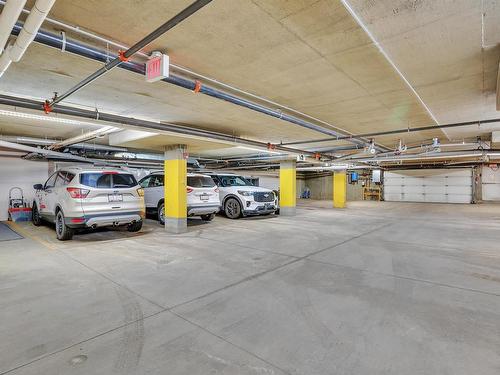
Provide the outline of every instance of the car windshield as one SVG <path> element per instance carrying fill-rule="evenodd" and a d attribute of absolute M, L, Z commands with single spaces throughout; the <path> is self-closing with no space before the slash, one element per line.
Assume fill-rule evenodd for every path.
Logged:
<path fill-rule="evenodd" d="M 130 174 L 116 173 L 96 172 L 98 173 L 91 172 L 93 173 L 84 173 L 80 174 L 80 183 L 83 185 L 95 188 L 128 188 L 136 186 L 137 182 L 134 176 Z"/>
<path fill-rule="evenodd" d="M 211 188 L 215 186 L 215 184 L 211 177 L 205 176 L 188 176 L 187 179 L 187 185 L 194 188 Z"/>
<path fill-rule="evenodd" d="M 219 179 L 223 187 L 232 186 L 253 186 L 250 182 L 241 176 L 235 176 L 229 175 L 227 176 L 218 176 Z"/>

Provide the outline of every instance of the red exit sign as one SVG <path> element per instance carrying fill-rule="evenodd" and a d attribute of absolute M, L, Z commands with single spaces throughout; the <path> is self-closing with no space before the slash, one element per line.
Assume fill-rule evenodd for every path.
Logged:
<path fill-rule="evenodd" d="M 146 63 L 146 82 L 153 82 L 169 77 L 169 56 L 167 55 L 158 53 L 153 55 Z"/>

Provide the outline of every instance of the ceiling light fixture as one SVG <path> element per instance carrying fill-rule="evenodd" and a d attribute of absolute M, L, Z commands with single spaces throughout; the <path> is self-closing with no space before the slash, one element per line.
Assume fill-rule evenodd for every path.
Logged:
<path fill-rule="evenodd" d="M 257 148 L 253 148 L 245 146 L 236 146 L 247 150 L 249 150 L 261 152 L 272 154 L 281 154 L 284 152 L 280 152 L 274 151 L 261 149 Z"/>
<path fill-rule="evenodd" d="M 7 116 L 25 119 L 29 119 L 33 120 L 49 122 L 59 123 L 78 126 L 86 125 L 93 126 L 100 126 L 100 124 L 93 123 L 89 122 L 84 122 L 76 120 L 64 118 L 57 117 L 49 115 L 39 115 L 33 114 L 14 111 L 0 110 L 0 116 Z"/>

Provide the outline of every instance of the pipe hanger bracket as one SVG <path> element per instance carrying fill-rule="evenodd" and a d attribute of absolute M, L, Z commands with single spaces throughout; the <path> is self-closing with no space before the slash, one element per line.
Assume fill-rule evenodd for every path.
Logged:
<path fill-rule="evenodd" d="M 125 51 L 121 50 L 120 50 L 118 56 L 119 60 L 122 62 L 128 62 L 129 60 L 129 58 L 125 56 Z"/>
<path fill-rule="evenodd" d="M 43 104 L 43 109 L 46 114 L 50 114 L 48 113 L 52 112 L 52 107 L 49 100 L 45 100 Z"/>

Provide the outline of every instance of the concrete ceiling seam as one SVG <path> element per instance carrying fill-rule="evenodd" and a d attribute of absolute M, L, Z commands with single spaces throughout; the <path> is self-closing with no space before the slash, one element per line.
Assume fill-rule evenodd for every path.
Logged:
<path fill-rule="evenodd" d="M 235 104 L 273 117 L 288 122 L 328 135 L 339 138 L 343 136 L 337 132 L 311 123 L 300 118 L 286 114 L 279 110 L 271 109 L 262 105 L 202 84 L 197 91 L 203 94 Z M 61 50 L 64 44 L 65 51 L 87 58 L 106 63 L 110 57 L 109 53 L 83 44 L 62 36 L 51 33 L 40 29 L 35 39 L 35 42 Z M 162 79 L 162 81 L 193 91 L 197 88 L 197 82 L 172 74 L 167 78 Z M 128 61 L 117 65 L 121 68 L 138 74 L 145 75 L 145 64 Z M 349 136 L 345 139 L 355 144 L 361 145 L 365 145 L 368 141 Z M 22 26 L 18 22 L 12 30 L 12 34 L 16 35 Z M 378 145 L 377 149 L 381 151 L 386 151 L 390 149 L 384 146 Z"/>
<path fill-rule="evenodd" d="M 98 70 L 81 81 L 64 93 L 55 97 L 50 101 L 46 102 L 45 110 L 49 112 L 51 107 L 58 103 L 90 83 L 117 66 L 126 61 L 137 52 L 178 24 L 195 13 L 202 8 L 211 2 L 213 0 L 196 0 L 190 5 L 147 35 L 124 52 L 120 52 L 119 56 L 108 62 Z"/>
<path fill-rule="evenodd" d="M 348 0 L 341 0 L 341 2 L 347 10 L 372 41 L 375 46 L 384 57 L 394 70 L 399 76 L 414 95 L 435 123 L 439 126 L 439 122 L 433 113 L 410 82 L 401 71 L 388 54 L 354 10 L 349 3 Z M 448 135 L 443 131 L 447 138 L 450 139 Z"/>

